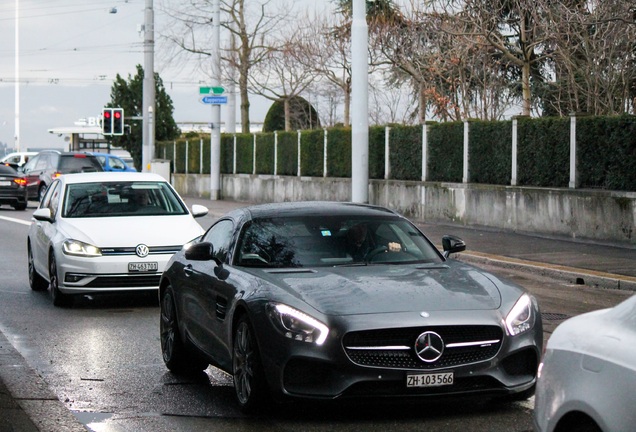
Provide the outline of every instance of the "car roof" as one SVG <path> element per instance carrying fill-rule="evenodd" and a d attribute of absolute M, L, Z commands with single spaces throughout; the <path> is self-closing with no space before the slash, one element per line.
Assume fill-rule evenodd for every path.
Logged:
<path fill-rule="evenodd" d="M 90 154 L 92 154 L 96 156 L 101 156 L 117 158 L 121 159 L 122 157 L 118 155 L 108 153 L 94 152 L 90 152 Z"/>
<path fill-rule="evenodd" d="M 365 204 L 346 202 L 318 201 L 302 201 L 298 202 L 291 202 L 263 204 L 240 208 L 252 218 L 271 217 L 306 216 L 332 216 L 336 215 L 347 216 L 361 216 L 365 217 L 392 216 L 402 216 L 391 210 L 383 207 Z"/>
<path fill-rule="evenodd" d="M 68 184 L 85 183 L 98 182 L 137 181 L 166 182 L 165 178 L 156 173 L 126 172 L 119 172 L 115 173 L 111 172 L 95 172 L 93 173 L 88 173 L 66 174 L 59 178 L 63 178 L 64 183 Z"/>

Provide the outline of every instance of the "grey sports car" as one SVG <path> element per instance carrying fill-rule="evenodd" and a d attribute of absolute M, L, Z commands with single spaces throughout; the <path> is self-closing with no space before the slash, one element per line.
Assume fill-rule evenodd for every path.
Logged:
<path fill-rule="evenodd" d="M 210 364 L 232 374 L 238 406 L 247 412 L 258 408 L 272 396 L 329 399 L 349 397 L 400 397 L 483 396 L 523 399 L 533 394 L 542 347 L 542 321 L 536 300 L 522 288 L 480 269 L 448 258 L 449 254 L 466 249 L 460 238 L 445 236 L 442 254 L 411 221 L 385 208 L 350 203 L 300 202 L 258 205 L 235 210 L 218 220 L 202 237 L 174 255 L 163 274 L 159 292 L 161 308 L 160 329 L 163 362 L 174 373 L 200 372 Z"/>

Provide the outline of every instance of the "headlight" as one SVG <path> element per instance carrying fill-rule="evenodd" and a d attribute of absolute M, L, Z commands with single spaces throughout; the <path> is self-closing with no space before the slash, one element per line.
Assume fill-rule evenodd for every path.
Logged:
<path fill-rule="evenodd" d="M 528 294 L 524 294 L 518 300 L 505 319 L 505 323 L 508 333 L 513 336 L 518 335 L 532 328 L 535 322 L 535 318 L 533 308 L 533 303 L 532 299 Z"/>
<path fill-rule="evenodd" d="M 63 252 L 68 255 L 80 256 L 87 257 L 97 257 L 102 255 L 101 251 L 98 247 L 79 241 L 70 239 L 63 242 Z"/>
<path fill-rule="evenodd" d="M 322 345 L 326 339 L 329 331 L 328 327 L 324 324 L 308 315 L 302 312 L 283 304 L 270 304 L 270 316 L 275 325 L 281 330 L 286 337 L 297 341 L 301 341 L 309 343 L 315 343 L 318 345 Z"/>

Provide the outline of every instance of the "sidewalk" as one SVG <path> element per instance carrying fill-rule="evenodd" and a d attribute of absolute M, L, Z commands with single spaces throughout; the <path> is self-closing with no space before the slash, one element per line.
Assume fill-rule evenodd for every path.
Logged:
<path fill-rule="evenodd" d="M 442 235 L 452 234 L 462 238 L 467 244 L 467 251 L 455 257 L 466 262 L 526 270 L 578 284 L 636 291 L 636 247 L 616 244 L 601 244 L 577 240 L 503 232 L 486 228 L 468 227 L 456 225 L 436 224 L 414 221 L 420 228 L 436 245 L 441 244 Z M 85 431 L 86 429 L 54 395 L 43 380 L 26 362 L 0 331 L 0 432 L 27 431 L 44 431 L 49 432 Z M 225 201 L 215 201 L 185 196 L 187 205 L 200 204 L 208 207 L 210 213 L 199 221 L 205 229 L 215 220 L 232 209 L 251 205 L 245 202 Z"/>

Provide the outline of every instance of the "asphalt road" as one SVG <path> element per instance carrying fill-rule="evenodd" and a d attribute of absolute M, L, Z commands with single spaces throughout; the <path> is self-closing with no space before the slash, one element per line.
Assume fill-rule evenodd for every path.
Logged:
<path fill-rule="evenodd" d="M 36 372 L 41 378 L 36 384 L 38 392 L 20 394 L 18 404 L 43 431 L 82 430 L 81 424 L 94 431 L 166 431 L 171 430 L 216 431 L 299 431 L 418 431 L 424 428 L 431 431 L 530 431 L 533 399 L 522 403 L 498 404 L 487 400 L 435 403 L 305 403 L 285 404 L 262 416 L 248 417 L 239 412 L 234 403 L 230 377 L 212 367 L 199 377 L 185 380 L 171 375 L 162 363 L 158 335 L 159 309 L 155 297 L 127 296 L 84 298 L 71 309 L 53 308 L 47 292 L 32 292 L 28 285 L 25 241 L 31 209 L 17 213 L 2 206 L 0 210 L 0 271 L 3 276 L 0 286 L 0 330 L 4 336 L 0 341 L 0 360 L 17 351 L 26 364 L 25 368 Z M 563 319 L 587 311 L 612 306 L 634 293 L 630 291 L 606 289 L 572 283 L 548 276 L 539 268 L 503 266 L 485 260 L 483 264 L 496 274 L 521 284 L 537 296 L 545 318 L 545 339 Z M 23 365 L 16 359 L 0 371 L 2 377 L 16 377 L 9 386 L 15 393 L 27 385 L 19 373 Z M 216 208 L 200 223 L 206 228 L 223 210 Z M 28 429 L 4 429 L 0 420 L 0 431 Z M 59 413 L 60 406 L 69 411 Z"/>

